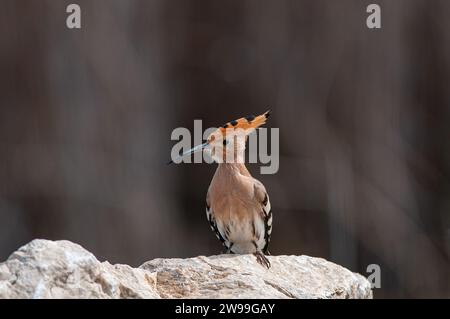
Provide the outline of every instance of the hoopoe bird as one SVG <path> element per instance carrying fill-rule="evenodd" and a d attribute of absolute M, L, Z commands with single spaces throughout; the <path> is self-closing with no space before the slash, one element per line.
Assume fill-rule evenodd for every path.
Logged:
<path fill-rule="evenodd" d="M 180 158 L 203 150 L 207 151 L 218 164 L 217 168 L 208 190 L 206 198 L 206 214 L 211 228 L 224 246 L 227 253 L 246 254 L 254 254 L 258 262 L 270 269 L 270 263 L 264 254 L 269 254 L 268 247 L 272 230 L 272 212 L 269 197 L 264 185 L 250 174 L 245 165 L 243 159 L 248 135 L 265 123 L 270 114 L 270 110 L 263 114 L 258 116 L 248 116 L 226 123 L 208 136 L 206 143 L 196 146 L 180 155 Z"/>

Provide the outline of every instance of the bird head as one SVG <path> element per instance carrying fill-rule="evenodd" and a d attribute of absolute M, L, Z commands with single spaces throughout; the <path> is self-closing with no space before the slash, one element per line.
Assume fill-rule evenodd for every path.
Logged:
<path fill-rule="evenodd" d="M 251 115 L 234 120 L 227 123 L 217 129 L 209 135 L 206 142 L 194 147 L 180 155 L 180 158 L 187 156 L 200 151 L 205 151 L 218 163 L 234 163 L 238 162 L 242 163 L 244 160 L 244 154 L 248 135 L 264 124 L 271 113 L 270 110 L 258 116 Z"/>

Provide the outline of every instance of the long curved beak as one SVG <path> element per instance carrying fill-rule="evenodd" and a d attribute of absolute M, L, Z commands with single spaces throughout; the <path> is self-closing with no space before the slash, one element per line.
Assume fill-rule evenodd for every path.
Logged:
<path fill-rule="evenodd" d="M 169 165 L 170 164 L 175 162 L 173 161 L 178 161 L 178 160 L 183 158 L 184 157 L 198 152 L 203 150 L 208 144 L 208 142 L 205 142 L 205 143 L 198 145 L 184 152 L 180 155 L 174 159 L 170 160 L 167 164 Z"/>

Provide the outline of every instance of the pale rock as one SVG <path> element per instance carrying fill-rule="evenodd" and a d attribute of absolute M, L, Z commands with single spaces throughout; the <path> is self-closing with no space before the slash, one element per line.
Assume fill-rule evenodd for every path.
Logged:
<path fill-rule="evenodd" d="M 95 256 L 78 245 L 68 241 L 35 240 L 22 247 L 11 255 L 6 262 L 0 264 L 0 298 L 160 298 L 155 289 L 155 274 L 125 265 L 112 265 L 107 262 L 100 263 Z"/>
<path fill-rule="evenodd" d="M 373 298 L 370 283 L 362 276 L 324 259 L 305 256 L 269 256 L 272 267 L 267 269 L 258 264 L 253 255 L 222 255 L 206 257 L 161 259 L 155 259 L 135 268 L 125 265 L 112 265 L 107 262 L 99 262 L 95 256 L 80 246 L 69 241 L 34 240 L 12 254 L 5 263 L 0 263 L 0 298 Z"/>

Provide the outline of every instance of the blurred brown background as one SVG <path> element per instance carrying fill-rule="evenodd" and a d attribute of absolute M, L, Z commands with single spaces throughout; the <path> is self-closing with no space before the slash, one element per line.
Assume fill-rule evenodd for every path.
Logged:
<path fill-rule="evenodd" d="M 275 218 L 271 254 L 305 254 L 327 258 L 365 275 L 367 265 L 375 263 L 382 267 L 381 289 L 376 289 L 375 297 L 450 297 L 450 89 L 450 2 L 446 0 L 363 1 L 359 0 L 226 1 L 104 0 L 86 1 L 0 0 L 0 261 L 33 238 L 69 239 L 82 245 L 103 260 L 137 265 L 156 257 L 184 257 L 219 253 L 222 249 L 206 222 L 204 207 L 205 194 L 216 165 L 192 164 L 166 166 L 172 145 L 171 130 L 181 126 L 193 129 L 193 119 L 204 119 L 204 128 L 272 108 L 273 114 L 267 126 L 280 128 L 280 169 L 277 175 L 259 175 L 258 164 L 249 168 L 266 186 L 270 194 Z M 366 5 L 375 2 L 382 7 L 382 30 L 369 30 L 366 26 Z M 78 3 L 82 10 L 82 30 L 67 30 L 65 8 L 70 3 Z"/>

